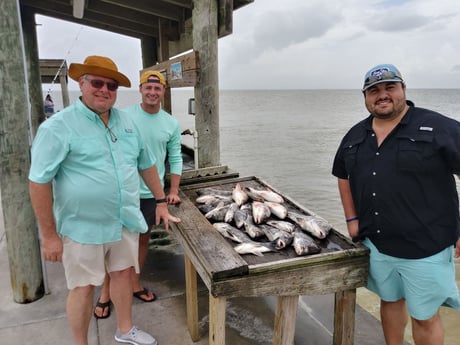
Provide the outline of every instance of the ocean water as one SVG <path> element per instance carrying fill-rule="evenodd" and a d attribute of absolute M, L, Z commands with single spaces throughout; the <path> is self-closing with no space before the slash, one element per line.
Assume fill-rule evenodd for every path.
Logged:
<path fill-rule="evenodd" d="M 367 116 L 362 93 L 357 90 L 224 90 L 219 93 L 220 113 L 220 141 L 221 163 L 239 172 L 241 176 L 257 176 L 312 211 L 327 219 L 339 231 L 346 234 L 346 228 L 337 187 L 337 179 L 331 175 L 332 161 L 341 138 L 352 125 Z M 406 96 L 418 106 L 431 109 L 460 121 L 460 89 L 409 89 Z M 194 128 L 194 116 L 187 114 L 188 99 L 193 97 L 193 89 L 177 89 L 172 91 L 172 113 L 179 120 L 182 130 Z M 460 336 L 460 313 L 443 307 L 442 316 L 446 330 L 445 345 L 456 345 Z M 379 302 L 375 296 L 364 288 L 358 290 L 358 303 L 378 317 Z M 116 106 L 123 107 L 141 101 L 138 91 L 119 91 Z M 184 135 L 183 142 L 193 148 L 193 137 Z M 58 91 L 53 96 L 58 110 L 62 108 Z M 460 261 L 456 260 L 457 280 L 460 287 Z M 79 95 L 75 92 L 70 92 L 71 102 Z M 409 328 L 406 339 L 411 340 Z M 457 185 L 460 191 L 460 184 L 457 180 Z"/>

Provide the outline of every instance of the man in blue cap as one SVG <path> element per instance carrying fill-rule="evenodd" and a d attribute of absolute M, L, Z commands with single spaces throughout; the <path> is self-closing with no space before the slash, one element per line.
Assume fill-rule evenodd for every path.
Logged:
<path fill-rule="evenodd" d="M 411 318 L 413 338 L 416 345 L 443 345 L 444 331 L 439 314 L 439 307 L 447 306 L 460 310 L 460 299 L 455 277 L 454 257 L 460 257 L 460 227 L 459 204 L 454 175 L 460 174 L 460 123 L 433 111 L 416 107 L 412 102 L 406 100 L 406 86 L 399 70 L 391 64 L 377 65 L 366 73 L 362 90 L 369 116 L 351 128 L 342 140 L 335 157 L 332 172 L 337 178 L 348 231 L 354 241 L 360 241 L 370 249 L 370 268 L 367 287 L 381 298 L 381 321 L 387 345 L 402 345 L 409 314 Z"/>

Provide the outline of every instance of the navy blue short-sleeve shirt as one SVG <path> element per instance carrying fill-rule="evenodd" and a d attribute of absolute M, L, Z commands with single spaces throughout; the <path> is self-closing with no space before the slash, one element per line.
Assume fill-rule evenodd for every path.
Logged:
<path fill-rule="evenodd" d="M 372 125 L 372 115 L 355 125 L 344 137 L 335 156 L 332 172 L 335 177 L 349 180 L 355 207 L 359 217 L 359 240 L 367 236 L 382 253 L 400 258 L 420 258 L 430 256 L 455 243 L 460 236 L 459 204 L 454 174 L 460 174 L 460 122 L 429 110 L 410 106 L 408 111 L 399 124 L 378 148 Z"/>

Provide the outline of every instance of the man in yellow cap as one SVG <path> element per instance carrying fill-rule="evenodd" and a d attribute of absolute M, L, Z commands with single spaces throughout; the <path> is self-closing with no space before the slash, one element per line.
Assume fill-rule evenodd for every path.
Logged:
<path fill-rule="evenodd" d="M 115 336 L 116 341 L 138 345 L 157 345 L 156 339 L 132 324 L 132 295 L 131 270 L 139 271 L 138 258 L 139 233 L 147 232 L 147 226 L 139 208 L 139 174 L 157 199 L 156 217 L 158 225 L 162 220 L 167 230 L 169 221 L 180 221 L 168 213 L 166 202 L 159 203 L 165 196 L 156 166 L 155 156 L 144 145 L 141 137 L 131 119 L 114 107 L 118 86 L 130 87 L 130 80 L 119 71 L 115 63 L 110 58 L 99 56 L 88 56 L 82 64 L 72 63 L 69 68 L 69 76 L 80 84 L 81 96 L 76 102 L 58 113 L 40 126 L 32 147 L 32 158 L 29 176 L 31 202 L 40 228 L 42 252 L 46 261 L 62 261 L 69 291 L 67 302 L 67 315 L 75 344 L 88 345 L 88 332 L 95 286 L 103 284 L 106 268 L 111 277 L 111 297 L 115 307 L 118 327 Z"/>
<path fill-rule="evenodd" d="M 169 164 L 170 180 L 170 188 L 166 198 L 168 204 L 176 204 L 182 202 L 178 194 L 183 162 L 181 151 L 181 133 L 178 121 L 168 113 L 161 108 L 161 103 L 164 97 L 166 84 L 166 79 L 160 71 L 148 70 L 141 73 L 139 89 L 142 97 L 142 102 L 124 109 L 134 121 L 141 133 L 144 143 L 154 154 L 157 160 L 157 168 L 163 187 L 166 168 L 165 164 L 167 159 Z M 140 180 L 140 202 L 141 210 L 148 225 L 149 229 L 146 233 L 141 234 L 139 240 L 139 266 L 142 271 L 148 252 L 148 247 L 150 232 L 156 222 L 155 215 L 156 206 L 158 202 L 144 182 Z M 96 318 L 106 318 L 110 312 L 109 306 L 110 296 L 110 279 L 107 275 L 99 299 L 99 304 L 95 306 L 94 314 Z M 156 298 L 154 293 L 140 284 L 140 273 L 133 272 L 133 296 L 145 302 L 153 302 Z"/>

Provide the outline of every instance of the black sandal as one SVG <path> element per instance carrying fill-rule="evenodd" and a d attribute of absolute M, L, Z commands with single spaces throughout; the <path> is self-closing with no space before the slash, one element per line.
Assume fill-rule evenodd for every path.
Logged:
<path fill-rule="evenodd" d="M 107 301 L 109 302 L 102 303 L 98 298 L 98 300 L 94 309 L 94 310 L 93 314 L 96 319 L 105 319 L 109 317 L 111 313 L 111 300 Z M 101 308 L 102 310 L 102 316 L 97 315 L 96 312 L 96 308 Z M 107 309 L 107 315 L 104 316 L 104 314 Z"/>

